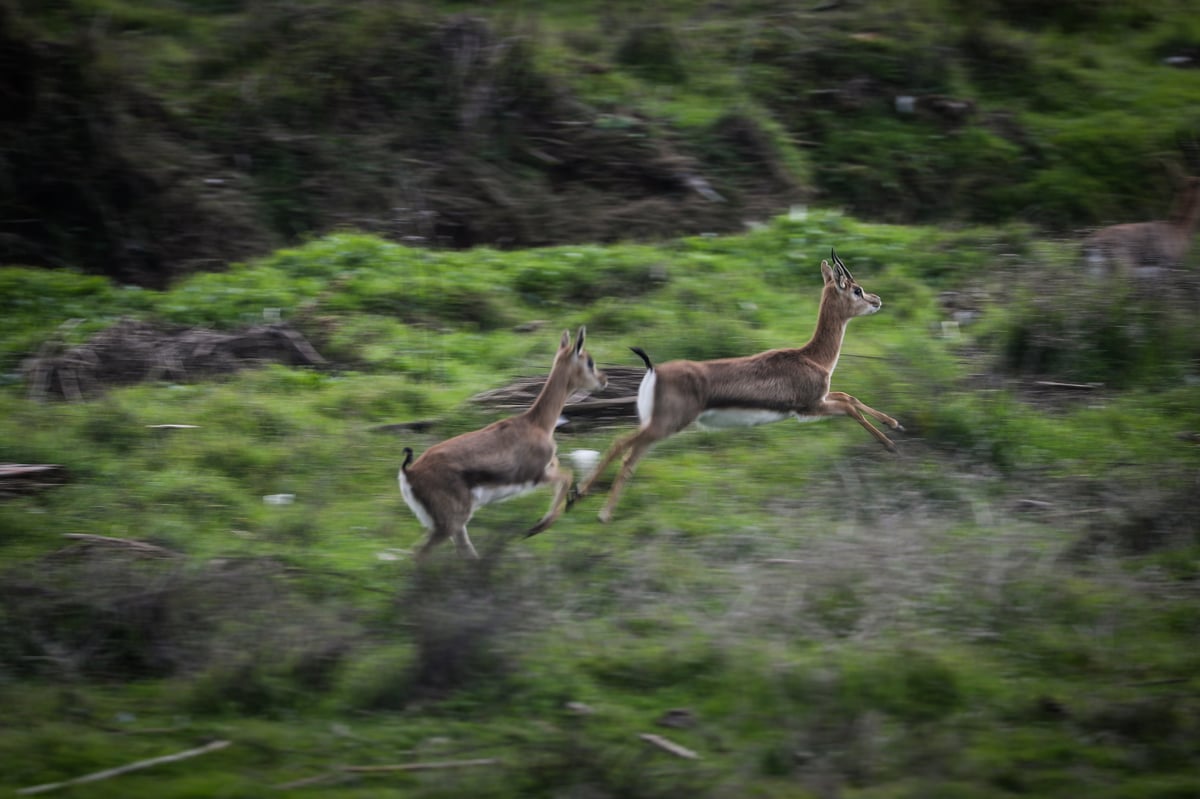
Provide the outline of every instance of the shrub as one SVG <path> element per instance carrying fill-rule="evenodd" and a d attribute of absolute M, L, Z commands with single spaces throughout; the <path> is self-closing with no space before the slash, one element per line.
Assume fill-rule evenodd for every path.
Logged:
<path fill-rule="evenodd" d="M 399 621 L 409 633 L 413 652 L 403 676 L 389 667 L 380 672 L 380 689 L 364 697 L 397 706 L 419 698 L 445 698 L 457 691 L 474 688 L 487 692 L 504 692 L 508 676 L 516 667 L 514 650 L 505 646 L 533 617 L 529 594 L 522 586 L 521 574 L 501 563 L 505 541 L 491 541 L 492 552 L 481 548 L 482 559 L 472 562 L 457 559 L 446 547 L 414 574 L 398 602 Z"/>
<path fill-rule="evenodd" d="M 672 29 L 667 25 L 659 23 L 633 25 L 618 44 L 615 54 L 615 61 L 643 79 L 661 83 L 682 83 L 688 78 L 681 46 Z"/>
<path fill-rule="evenodd" d="M 844 665 L 837 689 L 839 699 L 845 706 L 872 708 L 887 712 L 907 721 L 932 721 L 945 717 L 959 708 L 964 700 L 955 672 L 938 658 L 920 650 L 906 649 L 896 653 Z"/>
<path fill-rule="evenodd" d="M 1012 373 L 1086 382 L 1098 382 L 1123 389 L 1140 383 L 1179 377 L 1189 360 L 1187 353 L 1197 353 L 1193 324 L 1187 314 L 1171 309 L 1156 280 L 1151 286 L 1132 286 L 1124 276 L 1102 281 L 1081 280 L 1074 277 L 1045 278 L 1040 285 L 1021 296 L 996 333 L 994 347 L 1004 368 Z M 1154 288 L 1152 296 L 1142 293 L 1142 288 Z M 1171 291 L 1183 290 L 1178 283 Z"/>
<path fill-rule="evenodd" d="M 308 687 L 324 682 L 323 670 L 339 658 L 355 628 L 344 619 L 331 619 L 331 610 L 311 605 L 286 592 L 279 581 L 280 567 L 269 561 L 229 561 L 204 566 L 119 548 L 93 548 L 85 543 L 4 574 L 0 602 L 0 669 L 23 675 L 35 674 L 56 679 L 94 678 L 116 680 L 171 676 L 194 671 L 209 672 L 197 697 L 212 706 L 228 698 L 240 707 L 261 708 L 265 691 L 279 681 L 299 679 Z"/>
<path fill-rule="evenodd" d="M 1116 0 L 1064 0 L 1052 3 L 1045 3 L 1035 0 L 955 0 L 953 5 L 968 15 L 986 15 L 1003 19 L 1012 23 L 1032 28 L 1043 27 L 1055 27 L 1065 31 L 1079 31 L 1098 28 L 1118 30 L 1144 27 L 1152 22 L 1157 16 L 1151 4 L 1131 4 Z"/>
<path fill-rule="evenodd" d="M 351 709 L 373 711 L 402 709 L 411 697 L 414 653 L 412 645 L 407 643 L 400 643 L 376 646 L 356 657 L 342 672 L 338 681 L 341 701 Z"/>

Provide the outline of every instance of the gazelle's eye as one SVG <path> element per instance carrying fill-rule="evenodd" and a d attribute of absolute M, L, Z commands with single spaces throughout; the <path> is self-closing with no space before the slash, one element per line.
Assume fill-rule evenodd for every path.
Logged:
<path fill-rule="evenodd" d="M 861 288 L 861 287 L 856 286 L 854 290 L 854 294 L 857 296 L 861 297 L 863 296 L 863 292 Z"/>
<path fill-rule="evenodd" d="M 589 356 L 587 361 L 589 370 L 590 369 L 594 369 L 595 365 L 593 358 Z"/>

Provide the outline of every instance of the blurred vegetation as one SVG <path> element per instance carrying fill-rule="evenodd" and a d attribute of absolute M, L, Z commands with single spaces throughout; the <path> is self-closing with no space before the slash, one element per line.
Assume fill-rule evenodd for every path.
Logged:
<path fill-rule="evenodd" d="M 0 269 L 0 313 L 14 322 L 0 336 L 0 462 L 65 464 L 67 485 L 0 501 L 0 698 L 7 710 L 0 742 L 6 788 L 31 786 L 185 749 L 217 736 L 235 742 L 202 765 L 175 764 L 94 784 L 95 795 L 241 795 L 320 776 L 300 793 L 385 795 L 808 796 L 1178 796 L 1196 792 L 1200 544 L 1191 499 L 1197 489 L 1200 348 L 1187 271 L 1165 299 L 1160 281 L 1080 280 L 1071 245 L 1042 239 L 1028 226 L 940 228 L 870 224 L 834 211 L 787 214 L 738 237 L 697 236 L 651 244 L 457 252 L 410 247 L 358 232 L 332 235 L 163 290 L 133 290 L 70 270 Z M 883 313 L 852 322 L 835 384 L 904 421 L 900 456 L 888 456 L 851 421 L 680 435 L 643 462 L 612 525 L 599 525 L 589 499 L 533 541 L 514 538 L 544 509 L 545 492 L 482 510 L 471 526 L 484 560 L 464 564 L 448 548 L 420 570 L 409 559 L 422 534 L 394 486 L 400 446 L 422 448 L 495 417 L 468 398 L 548 366 L 560 328 L 589 325 L 589 347 L 603 366 L 635 362 L 626 345 L 642 345 L 657 359 L 720 356 L 804 341 L 816 315 L 820 259 L 833 242 L 863 285 L 884 297 Z M 70 402 L 30 397 L 20 360 L 39 351 L 64 352 L 121 318 L 236 330 L 267 314 L 295 326 L 331 361 L 325 369 L 272 365 L 215 379 L 149 382 Z M 495 764 L 419 774 L 347 774 L 339 766 L 478 759 Z M 605 449 L 620 429 L 559 434 L 560 450 Z M 638 739 L 658 733 L 701 755 L 680 761 Z M 64 532 L 144 542 L 150 549 L 66 538 Z M 380 426 L 416 422 L 413 431 L 382 433 Z"/>
<path fill-rule="evenodd" d="M 1054 3 L 903 0 L 796 5 L 772 0 L 729 3 L 673 2 L 650 9 L 625 3 L 440 3 L 304 0 L 148 0 L 2 0 L 0 43 L 12 68 L 0 80 L 8 123 L 0 134 L 0 262 L 77 267 L 160 289 L 176 276 L 212 269 L 347 226 L 397 240 L 456 247 L 522 247 L 735 231 L 803 201 L 844 208 L 861 218 L 895 222 L 1028 223 L 1056 236 L 1099 224 L 1163 217 L 1181 174 L 1199 170 L 1200 21 L 1179 1 Z"/>
<path fill-rule="evenodd" d="M 228 739 L 223 751 L 78 787 L 91 796 L 351 796 L 1174 797 L 1200 795 L 1200 531 L 1193 508 L 1200 474 L 1200 254 L 1165 275 L 1087 275 L 1067 234 L 1077 226 L 1161 216 L 1197 135 L 1198 71 L 1163 63 L 1200 47 L 1200 24 L 1184 3 L 1013 0 L 795 3 L 414 3 L 308 0 L 0 0 L 1 79 L 0 204 L 0 462 L 63 464 L 65 485 L 0 499 L 0 788 L 13 791 Z M 470 529 L 484 560 L 464 564 L 447 548 L 418 570 L 410 556 L 422 533 L 395 486 L 400 455 L 497 418 L 474 395 L 548 368 L 560 330 L 584 324 L 601 367 L 638 365 L 630 344 L 656 359 L 717 357 L 804 343 L 816 316 L 821 262 L 832 245 L 884 308 L 851 324 L 834 384 L 905 423 L 891 457 L 850 420 L 679 435 L 644 460 L 610 526 L 595 521 L 599 498 L 584 500 L 539 538 L 517 539 L 549 501 L 545 491 L 481 510 Z M 124 319 L 227 331 L 278 321 L 303 334 L 329 362 L 320 368 L 269 364 L 212 378 L 179 374 L 60 401 L 37 392 L 30 376 L 36 358 L 67 355 Z M 560 452 L 605 449 L 628 425 L 558 434 Z M 341 767 L 476 760 L 492 764 L 422 772 L 346 772 Z M 638 737 L 657 733 L 700 755 L 680 760 Z M 713 203 L 686 181 L 697 175 L 726 200 Z"/>

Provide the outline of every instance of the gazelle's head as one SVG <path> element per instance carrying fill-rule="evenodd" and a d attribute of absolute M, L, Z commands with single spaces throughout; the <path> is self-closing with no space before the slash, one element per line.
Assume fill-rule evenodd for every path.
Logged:
<path fill-rule="evenodd" d="M 554 370 L 566 369 L 568 393 L 582 390 L 591 391 L 606 388 L 607 378 L 603 372 L 597 369 L 593 358 L 584 348 L 586 333 L 586 327 L 580 326 L 575 341 L 571 343 L 569 330 L 564 330 L 554 364 Z"/>
<path fill-rule="evenodd" d="M 831 248 L 832 267 L 828 261 L 822 261 L 821 268 L 825 286 L 822 301 L 823 306 L 829 305 L 843 319 L 875 313 L 881 308 L 882 302 L 878 296 L 867 292 L 857 283 L 835 251 Z"/>

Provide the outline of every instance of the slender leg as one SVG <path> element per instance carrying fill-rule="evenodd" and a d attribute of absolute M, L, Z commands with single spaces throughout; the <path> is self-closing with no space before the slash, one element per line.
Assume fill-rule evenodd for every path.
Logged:
<path fill-rule="evenodd" d="M 459 555 L 466 558 L 477 560 L 479 556 L 472 544 L 468 535 L 466 525 L 464 524 L 453 533 L 453 538 Z"/>
<path fill-rule="evenodd" d="M 591 473 L 577 488 L 575 499 L 581 499 L 587 496 L 595 483 L 612 461 L 622 454 L 635 438 L 639 435 L 640 431 L 630 434 L 617 440 L 611 447 Z"/>
<path fill-rule="evenodd" d="M 449 538 L 453 540 L 460 555 L 464 557 L 474 558 L 478 557 L 467 533 L 466 526 L 474 512 L 469 493 L 465 485 L 455 482 L 449 484 L 439 483 L 432 487 L 425 485 L 421 493 L 422 504 L 430 515 L 432 525 L 427 539 L 417 552 L 416 561 L 423 561 L 434 548 Z"/>
<path fill-rule="evenodd" d="M 605 504 L 597 516 L 601 522 L 606 523 L 610 521 L 625 485 L 632 476 L 638 462 L 661 437 L 652 432 L 654 428 L 645 428 L 630 438 L 626 446 L 628 452 L 614 481 Z"/>
<path fill-rule="evenodd" d="M 415 558 L 417 562 L 423 562 L 434 548 L 449 537 L 448 531 L 440 527 L 436 526 L 430 530 L 426 539 L 417 552 Z"/>
<path fill-rule="evenodd" d="M 887 449 L 892 452 L 896 451 L 895 444 L 885 435 L 871 424 L 857 407 L 862 404 L 850 396 L 840 392 L 831 392 L 821 406 L 821 413 L 832 415 L 844 415 L 849 416 L 857 421 Z M 873 414 L 883 415 L 873 410 Z"/>
<path fill-rule="evenodd" d="M 526 532 L 526 537 L 530 537 L 546 530 L 554 523 L 561 514 L 566 504 L 567 497 L 573 478 L 573 473 L 569 470 L 557 467 L 557 458 L 553 470 L 548 477 L 548 481 L 554 483 L 554 492 L 550 507 L 544 516 L 532 527 Z"/>
<path fill-rule="evenodd" d="M 829 397 L 836 397 L 850 402 L 859 410 L 869 415 L 892 428 L 900 431 L 904 430 L 903 426 L 895 419 L 867 405 L 856 398 L 843 392 L 830 392 Z"/>

